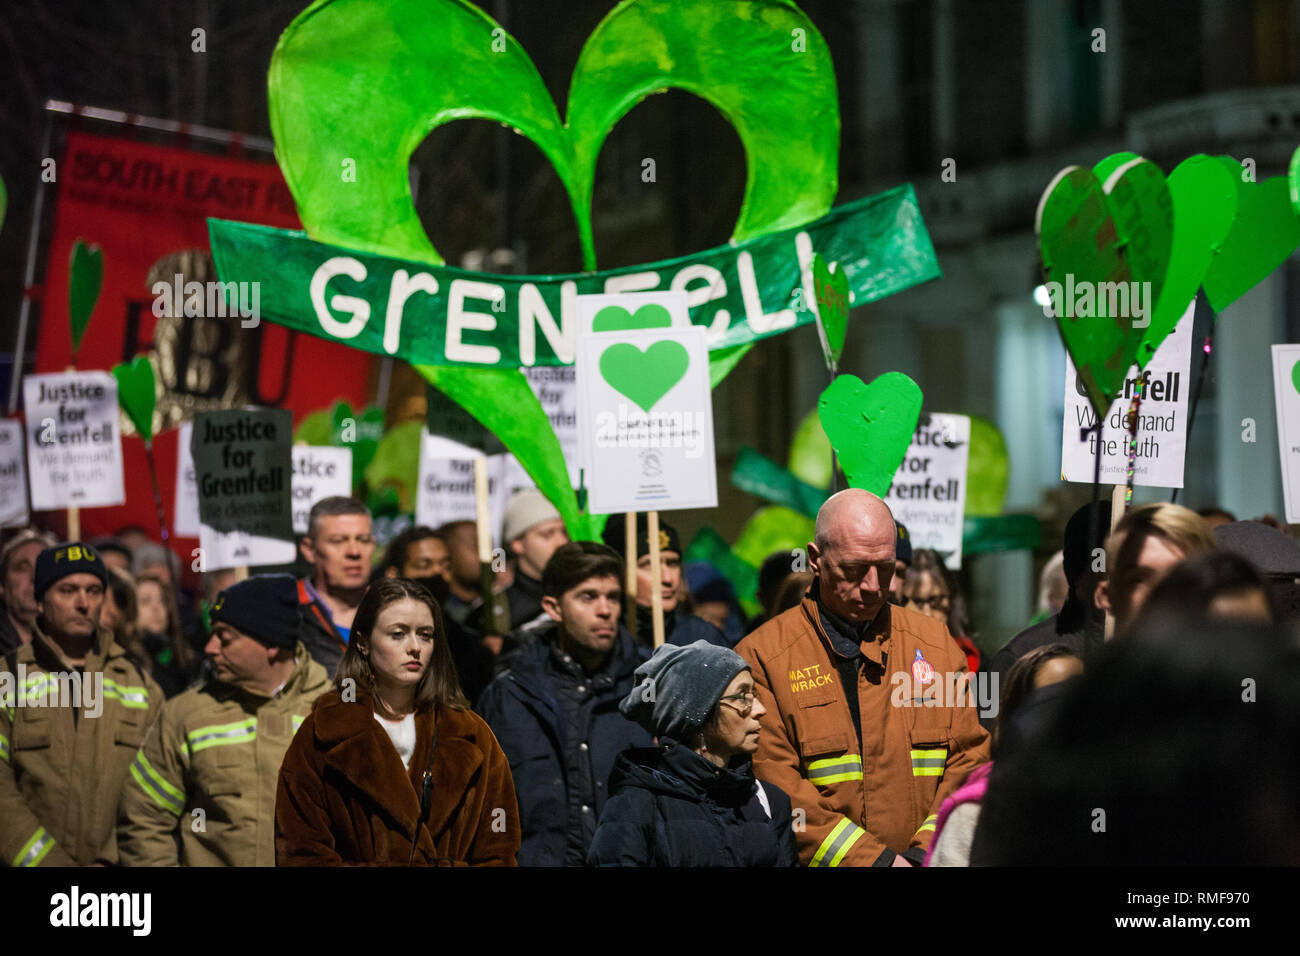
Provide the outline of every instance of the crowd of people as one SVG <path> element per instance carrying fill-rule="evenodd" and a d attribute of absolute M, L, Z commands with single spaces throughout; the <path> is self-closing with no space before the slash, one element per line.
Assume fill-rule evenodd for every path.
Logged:
<path fill-rule="evenodd" d="M 1300 548 L 1277 524 L 1163 503 L 1129 509 L 1112 528 L 1108 502 L 1081 507 L 1065 525 L 1063 549 L 1044 565 L 1038 617 L 998 650 L 980 649 L 960 582 L 936 551 L 916 547 L 881 498 L 852 488 L 826 500 L 805 553 L 775 552 L 758 571 L 759 615 L 747 618 L 728 579 L 710 564 L 686 564 L 676 529 L 659 522 L 659 577 L 653 576 L 648 521 L 611 517 L 601 541 L 571 541 L 558 511 L 535 489 L 511 498 L 500 530 L 510 567 L 486 590 L 474 522 L 404 529 L 379 553 L 366 506 L 348 497 L 318 501 L 299 545 L 303 575 L 205 572 L 191 594 L 175 554 L 134 527 L 108 539 L 60 542 L 35 527 L 10 532 L 0 549 L 0 855 L 6 865 L 958 866 L 996 864 L 1300 863 L 1300 780 L 1289 750 L 1300 720 L 1300 648 L 1292 628 L 1300 611 Z M 653 647 L 656 588 L 665 644 Z M 636 594 L 623 593 L 630 563 L 636 566 Z"/>

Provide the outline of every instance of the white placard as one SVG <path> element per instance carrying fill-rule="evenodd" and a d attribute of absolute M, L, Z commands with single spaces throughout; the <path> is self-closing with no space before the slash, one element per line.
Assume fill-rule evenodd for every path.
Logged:
<path fill-rule="evenodd" d="M 0 527 L 21 527 L 28 523 L 29 517 L 25 468 L 23 431 L 21 423 L 15 420 L 0 420 Z"/>
<path fill-rule="evenodd" d="M 589 333 L 578 338 L 576 367 L 579 398 L 579 441 L 591 514 L 717 507 L 717 495 L 708 353 L 703 327 Z M 678 362 L 683 372 L 674 379 Z M 608 373 L 619 388 L 605 378 Z"/>
<path fill-rule="evenodd" d="M 970 420 L 968 416 L 936 413 L 929 415 L 929 423 L 919 425 L 885 498 L 895 518 L 907 527 L 913 548 L 933 548 L 943 557 L 947 567 L 956 571 L 961 565 L 968 458 L 970 442 Z"/>
<path fill-rule="evenodd" d="M 1134 485 L 1173 488 L 1183 488 L 1186 444 L 1187 415 L 1192 384 L 1190 373 L 1194 301 L 1158 348 L 1142 375 L 1145 390 L 1140 406 L 1134 474 Z M 1095 414 L 1087 397 L 1079 390 L 1074 366 L 1067 353 L 1061 471 L 1062 480 L 1089 483 L 1094 481 L 1097 434 L 1092 430 L 1081 437 L 1081 429 L 1095 426 Z M 1124 390 L 1111 406 L 1102 427 L 1103 457 L 1101 467 L 1101 484 L 1126 484 L 1128 461 L 1128 414 L 1134 391 L 1137 372 L 1136 365 L 1129 368 Z"/>
<path fill-rule="evenodd" d="M 296 534 L 306 534 L 310 510 L 315 503 L 329 496 L 350 496 L 352 492 L 352 449 L 345 447 L 297 445 L 292 450 L 292 468 L 293 528 Z"/>
<path fill-rule="evenodd" d="M 24 383 L 28 455 L 32 509 L 36 511 L 57 510 L 75 506 L 80 508 L 114 506 L 125 502 L 116 380 L 107 372 L 91 371 L 27 376 Z"/>
<path fill-rule="evenodd" d="M 591 333 L 595 316 L 607 307 L 624 310 L 628 313 L 632 321 L 644 321 L 650 314 L 638 315 L 639 311 L 646 306 L 658 306 L 667 310 L 672 322 L 671 328 L 682 329 L 691 327 L 688 305 L 688 294 L 684 291 L 661 290 L 657 291 L 583 295 L 577 296 L 578 312 L 577 338 Z M 606 283 L 608 288 L 614 279 Z"/>
<path fill-rule="evenodd" d="M 1274 344 L 1272 350 L 1273 377 L 1277 420 L 1279 450 L 1287 523 L 1300 522 L 1300 385 L 1300 344 Z"/>
<path fill-rule="evenodd" d="M 179 537 L 199 537 L 201 524 L 199 514 L 198 495 L 194 464 L 191 450 L 192 422 L 186 421 L 179 426 L 176 478 L 174 500 L 172 534 Z"/>
<path fill-rule="evenodd" d="M 475 449 L 440 436 L 430 435 L 426 428 L 422 433 L 415 517 L 416 524 L 436 528 L 450 521 L 476 521 L 474 462 L 475 458 L 486 458 L 489 484 L 489 513 L 494 547 L 499 546 L 503 507 L 503 481 L 506 455 L 485 456 Z"/>

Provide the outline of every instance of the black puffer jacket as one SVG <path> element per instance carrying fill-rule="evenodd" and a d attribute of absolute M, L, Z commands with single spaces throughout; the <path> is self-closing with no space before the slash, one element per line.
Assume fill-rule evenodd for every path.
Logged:
<path fill-rule="evenodd" d="M 799 865 L 789 797 L 778 787 L 755 779 L 749 758 L 737 759 L 728 768 L 718 768 L 684 746 L 666 738 L 658 748 L 628 749 L 618 756 L 610 778 L 610 798 L 600 818 L 587 863 L 596 866 L 749 867 L 795 867 Z M 760 786 L 768 807 L 759 797 Z"/>

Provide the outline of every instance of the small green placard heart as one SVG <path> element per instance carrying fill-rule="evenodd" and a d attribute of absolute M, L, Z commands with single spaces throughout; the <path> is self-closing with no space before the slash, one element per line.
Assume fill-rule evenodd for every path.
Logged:
<path fill-rule="evenodd" d="M 819 418 L 851 486 L 869 491 L 882 497 L 889 491 L 894 475 L 904 458 L 918 423 L 922 405 L 922 391 L 913 380 L 900 372 L 887 372 L 878 377 L 868 385 L 854 375 L 839 375 L 821 395 L 818 406 Z"/>
<path fill-rule="evenodd" d="M 101 290 L 103 277 L 103 256 L 98 245 L 88 245 L 78 238 L 72 249 L 69 273 L 69 317 L 73 355 L 75 356 Z"/>
<path fill-rule="evenodd" d="M 1290 201 L 1291 189 L 1288 177 L 1274 177 L 1260 184 L 1241 181 L 1242 166 L 1229 157 L 1220 157 L 1221 162 L 1236 176 L 1238 191 L 1238 208 L 1232 228 L 1208 269 L 1203 283 L 1207 298 L 1216 313 L 1220 313 L 1281 265 L 1300 244 L 1300 221 Z"/>
<path fill-rule="evenodd" d="M 641 306 L 634 314 L 627 309 L 616 305 L 607 306 L 598 311 L 593 319 L 593 332 L 620 331 L 656 328 L 672 328 L 672 317 L 667 308 L 659 304 L 652 303 Z"/>
<path fill-rule="evenodd" d="M 840 360 L 843 350 L 850 304 L 848 279 L 844 272 L 838 268 L 838 262 L 827 264 L 820 254 L 815 254 L 813 260 L 813 276 L 819 326 L 822 331 L 828 367 L 835 367 Z"/>
<path fill-rule="evenodd" d="M 1300 393 L 1300 361 L 1297 361 L 1292 369 L 1292 383 L 1297 392 Z"/>
<path fill-rule="evenodd" d="M 611 346 L 600 355 L 599 364 L 601 375 L 610 386 L 648 413 L 662 397 L 686 375 L 690 360 L 688 351 L 681 343 L 669 340 L 662 340 L 654 343 L 644 350 L 630 343 L 619 343 Z"/>
<path fill-rule="evenodd" d="M 152 364 L 147 356 L 138 355 L 129 363 L 121 363 L 113 367 L 111 371 L 118 384 L 118 398 L 120 406 L 146 443 L 150 443 L 153 436 L 153 417 L 156 403 L 155 378 Z"/>

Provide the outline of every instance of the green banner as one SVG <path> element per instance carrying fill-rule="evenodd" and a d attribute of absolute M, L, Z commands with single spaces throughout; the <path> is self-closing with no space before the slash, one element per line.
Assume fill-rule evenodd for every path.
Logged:
<path fill-rule="evenodd" d="M 848 278 L 854 305 L 865 305 L 942 274 L 910 184 L 839 207 L 814 222 L 672 260 L 604 271 L 551 276 L 500 276 L 355 251 L 310 240 L 304 233 L 222 220 L 209 220 L 212 251 L 222 283 L 255 283 L 260 318 L 374 353 L 395 356 L 413 364 L 491 368 L 573 364 L 577 294 L 672 289 L 687 291 L 692 323 L 707 328 L 710 351 L 740 346 L 814 321 L 811 265 L 814 251 L 838 263 Z"/>

